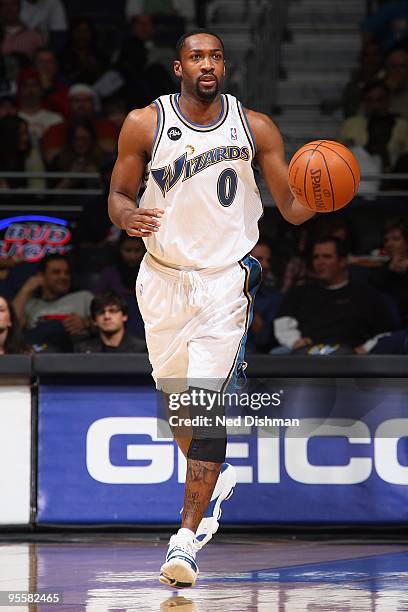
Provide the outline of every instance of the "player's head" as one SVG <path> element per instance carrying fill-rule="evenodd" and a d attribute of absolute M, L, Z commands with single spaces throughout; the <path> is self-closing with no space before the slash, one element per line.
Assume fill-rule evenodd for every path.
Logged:
<path fill-rule="evenodd" d="M 204 101 L 212 101 L 219 93 L 225 74 L 224 46 L 222 41 L 216 34 L 203 30 L 194 30 L 183 35 L 178 41 L 176 47 L 176 58 L 174 62 L 174 72 L 181 80 L 183 91 Z"/>
<path fill-rule="evenodd" d="M 128 306 L 126 300 L 119 294 L 113 291 L 109 291 L 96 295 L 93 299 L 90 306 L 92 318 L 97 328 L 106 334 L 113 334 L 123 329 L 128 317 Z"/>
<path fill-rule="evenodd" d="M 313 270 L 318 281 L 326 286 L 336 285 L 346 280 L 348 271 L 347 250 L 345 242 L 342 240 L 333 236 L 323 236 L 314 242 L 312 250 L 312 256 Z"/>

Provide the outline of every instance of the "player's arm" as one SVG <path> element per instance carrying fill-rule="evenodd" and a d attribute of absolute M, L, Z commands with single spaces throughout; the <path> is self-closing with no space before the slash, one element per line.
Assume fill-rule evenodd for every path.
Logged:
<path fill-rule="evenodd" d="M 288 169 L 285 158 L 284 147 L 283 141 L 279 130 L 269 117 L 265 115 L 251 110 L 247 110 L 247 117 L 251 127 L 255 140 L 257 151 L 256 158 L 267 186 L 278 208 L 285 219 L 289 222 L 298 225 L 311 218 L 315 213 L 308 210 L 295 199 L 289 188 L 288 181 Z"/>
<path fill-rule="evenodd" d="M 136 109 L 129 114 L 124 123 L 119 137 L 118 148 L 118 157 L 112 173 L 108 206 L 109 215 L 112 222 L 120 228 L 125 230 L 130 236 L 148 236 L 159 229 L 159 218 L 165 211 L 161 209 L 147 209 L 137 208 L 136 201 L 140 186 L 150 154 L 156 128 L 157 119 L 155 107 L 152 105 L 143 109 Z"/>

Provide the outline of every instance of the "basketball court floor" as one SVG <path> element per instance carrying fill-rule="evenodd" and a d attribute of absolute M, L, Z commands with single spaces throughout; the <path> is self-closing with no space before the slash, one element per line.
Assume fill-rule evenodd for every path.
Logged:
<path fill-rule="evenodd" d="M 32 543 L 22 542 L 6 534 L 0 535 L 0 591 L 63 592 L 63 605 L 10 606 L 4 603 L 4 593 L 0 610 L 20 611 L 27 610 L 38 612 L 45 610 L 100 612 L 160 611 L 187 612 L 255 611 L 272 612 L 311 611 L 315 612 L 408 611 L 408 542 L 353 539 L 331 539 L 294 536 L 218 534 L 199 555 L 200 576 L 195 588 L 178 591 L 158 583 L 158 571 L 164 559 L 168 534 L 108 534 L 76 535 L 67 533 L 60 535 L 37 535 Z"/>

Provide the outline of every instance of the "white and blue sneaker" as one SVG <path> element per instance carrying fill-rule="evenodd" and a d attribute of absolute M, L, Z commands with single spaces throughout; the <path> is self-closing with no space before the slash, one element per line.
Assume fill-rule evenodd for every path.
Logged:
<path fill-rule="evenodd" d="M 188 588 L 194 586 L 199 570 L 195 560 L 196 553 L 201 547 L 195 539 L 194 534 L 191 530 L 184 528 L 180 528 L 177 533 L 171 537 L 165 563 L 161 567 L 159 580 L 163 583 L 176 588 Z"/>
<path fill-rule="evenodd" d="M 222 502 L 229 499 L 232 495 L 236 484 L 236 471 L 234 467 L 228 463 L 223 463 L 221 467 L 220 473 L 207 510 L 196 531 L 195 537 L 200 549 L 208 542 L 217 531 L 219 527 L 219 520 L 222 514 L 221 507 Z"/>

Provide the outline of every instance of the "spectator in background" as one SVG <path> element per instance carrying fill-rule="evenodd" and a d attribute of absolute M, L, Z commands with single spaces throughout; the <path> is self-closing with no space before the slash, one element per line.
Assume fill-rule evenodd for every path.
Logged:
<path fill-rule="evenodd" d="M 311 272 L 308 264 L 310 236 L 310 224 L 307 223 L 293 228 L 292 231 L 295 237 L 295 252 L 289 260 L 284 268 L 281 288 L 281 293 L 286 293 L 294 287 L 304 285 L 311 277 Z"/>
<path fill-rule="evenodd" d="M 37 50 L 34 59 L 34 66 L 35 70 L 38 75 L 42 92 L 42 99 L 43 107 L 48 110 L 58 114 L 65 118 L 68 116 L 69 109 L 68 100 L 68 88 L 65 84 L 58 80 L 58 62 L 55 53 L 51 49 L 43 47 Z"/>
<path fill-rule="evenodd" d="M 130 107 L 141 107 L 145 106 L 153 100 L 150 94 L 149 88 L 144 78 L 144 74 L 146 69 L 148 58 L 148 46 L 150 46 L 153 36 L 153 22 L 151 16 L 142 16 L 133 17 L 129 24 L 128 31 L 120 47 L 114 55 L 114 65 L 123 77 L 125 82 L 125 95 Z"/>
<path fill-rule="evenodd" d="M 27 164 L 31 150 L 31 142 L 27 122 L 15 115 L 9 115 L 0 119 L 0 167 L 2 172 L 22 172 L 27 170 Z M 4 178 L 0 180 L 0 187 L 5 188 L 19 188 L 28 186 L 25 178 Z"/>
<path fill-rule="evenodd" d="M 0 355 L 9 354 L 17 354 L 29 352 L 29 348 L 24 341 L 19 323 L 15 313 L 14 309 L 8 299 L 0 295 Z"/>
<path fill-rule="evenodd" d="M 143 14 L 168 13 L 172 13 L 174 10 L 174 5 L 173 0 L 126 0 L 125 6 L 125 10 L 126 18 L 129 20 L 136 16 Z"/>
<path fill-rule="evenodd" d="M 375 41 L 371 41 L 364 45 L 361 51 L 359 66 L 352 74 L 351 78 L 344 88 L 342 94 L 342 105 L 344 117 L 347 118 L 363 112 L 362 106 L 364 90 L 368 83 L 381 79 L 384 75 L 384 53 L 379 43 Z"/>
<path fill-rule="evenodd" d="M 385 117 L 372 117 L 368 123 L 368 141 L 365 147 L 351 147 L 351 151 L 353 152 L 359 163 L 362 175 L 366 177 L 382 173 L 388 174 L 394 171 L 397 163 L 405 156 L 392 155 L 389 150 L 388 145 L 392 136 L 392 131 L 395 125 L 395 119 L 390 115 Z M 395 189 L 395 182 L 386 180 L 375 179 L 366 181 L 363 179 L 360 184 L 358 195 L 367 195 L 374 194 L 380 190 Z"/>
<path fill-rule="evenodd" d="M 129 109 L 126 98 L 122 94 L 117 94 L 105 99 L 103 103 L 103 107 L 104 113 L 107 118 L 114 123 L 118 131 L 120 131 L 128 113 Z"/>
<path fill-rule="evenodd" d="M 70 87 L 68 94 L 69 102 L 69 115 L 67 120 L 48 129 L 44 136 L 42 146 L 44 157 L 49 164 L 63 148 L 66 142 L 67 134 L 69 125 L 79 119 L 81 120 L 86 119 L 90 120 L 96 133 L 98 144 L 104 153 L 110 154 L 116 151 L 118 134 L 118 130 L 113 122 L 103 117 L 96 116 L 96 105 L 95 94 L 93 90 L 89 85 L 83 84 L 77 84 Z"/>
<path fill-rule="evenodd" d="M 408 152 L 400 156 L 395 164 L 392 168 L 392 173 L 390 176 L 390 179 L 385 182 L 384 187 L 385 189 L 396 190 L 408 191 Z M 392 174 L 406 175 L 404 179 L 403 177 L 397 178 L 393 178 Z"/>
<path fill-rule="evenodd" d="M 385 82 L 390 92 L 390 110 L 408 120 L 408 49 L 399 48 L 390 52 L 387 58 L 386 67 Z"/>
<path fill-rule="evenodd" d="M 64 5 L 61 0 L 22 0 L 21 17 L 22 22 L 28 27 L 39 32 L 43 38 L 44 42 L 57 51 L 61 51 L 64 47 L 67 39 L 68 24 Z"/>
<path fill-rule="evenodd" d="M 103 269 L 95 284 L 94 290 L 95 294 L 113 290 L 123 296 L 127 300 L 129 317 L 127 327 L 130 333 L 135 336 L 140 338 L 144 338 L 144 327 L 140 312 L 137 303 L 135 293 L 135 288 L 136 280 L 141 262 L 145 253 L 145 248 L 142 239 L 128 236 L 125 232 L 122 232 L 120 239 L 116 264 L 107 267 Z"/>
<path fill-rule="evenodd" d="M 111 175 L 116 160 L 116 156 L 105 158 L 101 166 L 101 178 L 103 193 L 88 199 L 84 198 L 81 201 L 84 207 L 83 212 L 78 220 L 78 226 L 76 232 L 76 239 L 78 243 L 85 247 L 92 245 L 99 244 L 111 237 L 112 230 L 120 232 L 112 223 L 109 217 L 106 204 L 109 192 Z M 86 275 L 81 274 L 81 278 L 85 279 L 85 284 L 82 286 L 91 286 L 92 282 L 90 278 L 86 278 Z"/>
<path fill-rule="evenodd" d="M 386 144 L 386 148 L 391 160 L 392 166 L 401 154 L 408 151 L 408 121 L 390 112 L 390 95 L 387 86 L 381 82 L 374 82 L 367 85 L 364 91 L 364 105 L 365 111 L 364 115 L 356 115 L 345 120 L 340 128 L 338 136 L 338 140 L 350 147 L 357 146 L 366 147 L 369 139 L 369 121 L 374 118 L 381 118 L 384 126 L 388 121 L 391 126 L 390 138 Z"/>
<path fill-rule="evenodd" d="M 384 234 L 384 249 L 391 259 L 379 269 L 373 270 L 370 281 L 380 291 L 389 295 L 394 299 L 398 309 L 398 313 L 403 325 L 408 328 L 408 227 L 407 223 L 400 219 L 391 219 L 386 226 Z"/>
<path fill-rule="evenodd" d="M 23 24 L 20 18 L 21 4 L 20 0 L 0 0 L 0 27 L 3 32 L 1 51 L 5 55 L 17 52 L 22 54 L 31 59 L 37 49 L 43 45 L 44 41 L 42 37 L 39 33 Z"/>
<path fill-rule="evenodd" d="M 15 52 L 7 55 L 2 55 L 0 52 L 0 60 L 2 79 L 1 85 L 2 89 L 2 94 L 15 98 L 17 91 L 20 73 L 24 70 L 31 67 L 31 60 L 21 53 Z M 0 28 L 0 41 L 1 39 L 1 26 Z"/>
<path fill-rule="evenodd" d="M 151 15 L 141 14 L 133 17 L 129 25 L 129 31 L 115 57 L 115 67 L 122 74 L 125 84 L 125 95 L 131 107 L 139 107 L 147 105 L 154 99 L 166 93 L 173 91 L 174 85 L 169 73 L 162 64 L 170 65 L 170 59 L 162 48 L 157 48 L 154 41 L 154 21 Z"/>
<path fill-rule="evenodd" d="M 31 343 L 57 352 L 71 351 L 73 342 L 89 335 L 90 315 L 90 305 L 93 295 L 88 291 L 71 291 L 71 269 L 67 258 L 62 255 L 54 254 L 46 257 L 39 263 L 38 273 L 28 279 L 23 285 L 14 298 L 13 303 L 17 315 L 21 325 L 26 328 L 26 338 Z"/>
<path fill-rule="evenodd" d="M 368 142 L 364 147 L 360 146 L 350 147 L 352 151 L 359 163 L 362 176 L 367 177 L 373 176 L 383 173 L 391 173 L 393 166 L 393 161 L 395 161 L 395 156 L 391 156 L 388 145 L 392 136 L 392 132 L 396 121 L 395 117 L 390 114 L 382 117 L 373 117 L 368 120 Z M 358 194 L 367 196 L 374 195 L 382 188 L 381 179 L 366 180 L 362 179 L 360 183 Z M 386 181 L 384 187 L 388 187 Z"/>
<path fill-rule="evenodd" d="M 361 24 L 362 38 L 364 43 L 374 39 L 378 41 L 386 51 L 390 50 L 408 38 L 408 2 L 405 0 L 386 2 L 379 10 L 369 17 Z"/>
<path fill-rule="evenodd" d="M 15 98 L 11 95 L 6 94 L 4 95 L 0 95 L 0 119 L 7 116 L 17 115 L 17 106 Z"/>
<path fill-rule="evenodd" d="M 155 28 L 155 40 L 160 47 L 166 47 L 173 48 L 177 40 L 181 35 L 185 29 L 185 17 L 190 22 L 193 20 L 194 8 L 192 0 L 145 0 L 142 3 L 137 0 L 130 0 L 127 5 L 125 11 L 130 19 L 144 15 L 153 17 Z"/>
<path fill-rule="evenodd" d="M 69 31 L 69 41 L 62 59 L 62 72 L 69 82 L 74 83 L 85 83 L 92 86 L 102 74 L 104 70 L 105 61 L 100 50 L 98 45 L 96 31 L 93 23 L 88 19 L 80 17 L 74 20 Z"/>
<path fill-rule="evenodd" d="M 65 147 L 53 160 L 48 169 L 53 172 L 67 172 L 78 173 L 91 172 L 98 173 L 103 159 L 103 153 L 98 144 L 95 131 L 91 122 L 86 119 L 79 119 L 69 125 L 67 136 L 67 142 Z M 101 186 L 99 179 L 90 179 L 62 178 L 51 184 L 59 189 L 86 188 L 92 188 L 96 189 Z"/>
<path fill-rule="evenodd" d="M 42 104 L 42 94 L 40 82 L 38 74 L 30 68 L 22 72 L 19 79 L 18 94 L 19 112 L 19 116 L 27 122 L 29 128 L 31 143 L 31 147 L 30 154 L 26 162 L 26 170 L 33 172 L 44 172 L 45 166 L 42 156 L 41 145 L 41 140 L 44 133 L 49 127 L 60 123 L 63 119 L 61 115 L 45 109 Z M 45 187 L 46 183 L 45 179 L 40 179 L 30 179 L 28 184 L 30 187 L 40 189 Z"/>
<path fill-rule="evenodd" d="M 254 304 L 253 319 L 248 336 L 248 346 L 249 350 L 263 353 L 268 351 L 271 347 L 273 340 L 271 334 L 272 323 L 275 317 L 282 299 L 282 295 L 277 286 L 277 280 L 273 273 L 271 268 L 272 250 L 269 244 L 260 239 L 251 252 L 251 255 L 259 261 L 262 267 L 262 279 Z"/>
<path fill-rule="evenodd" d="M 349 280 L 347 253 L 344 242 L 335 237 L 322 237 L 314 243 L 312 253 L 315 282 L 292 290 L 287 295 L 282 303 L 274 323 L 274 332 L 279 343 L 289 351 L 295 352 L 299 351 L 311 354 L 330 354 L 336 352 L 353 353 L 364 353 L 370 351 L 377 343 L 379 335 L 392 329 L 394 324 L 390 312 L 379 294 L 372 288 L 355 283 Z"/>
<path fill-rule="evenodd" d="M 12 96 L 14 83 L 10 77 L 9 65 L 8 58 L 0 54 L 0 97 L 7 96 Z M 0 27 L 0 41 L 1 39 L 1 25 Z"/>
<path fill-rule="evenodd" d="M 62 115 L 51 111 L 44 108 L 41 84 L 39 74 L 31 69 L 26 69 L 20 75 L 18 85 L 18 92 L 19 116 L 28 123 L 30 132 L 34 146 L 39 148 L 41 139 L 48 128 L 54 125 L 60 124 L 63 120 Z"/>
<path fill-rule="evenodd" d="M 314 243 L 323 236 L 332 236 L 342 241 L 347 252 L 352 254 L 353 250 L 353 245 L 352 234 L 349 222 L 347 220 L 342 214 L 343 211 L 339 212 L 334 215 L 319 215 L 314 221 L 312 225 L 312 242 Z"/>
<path fill-rule="evenodd" d="M 133 337 L 126 330 L 125 326 L 128 319 L 128 306 L 126 301 L 122 296 L 117 293 L 110 291 L 95 296 L 91 303 L 91 312 L 92 320 L 97 332 L 97 336 L 77 343 L 74 347 L 75 352 L 86 353 L 136 353 L 146 351 L 146 345 L 144 340 Z"/>

